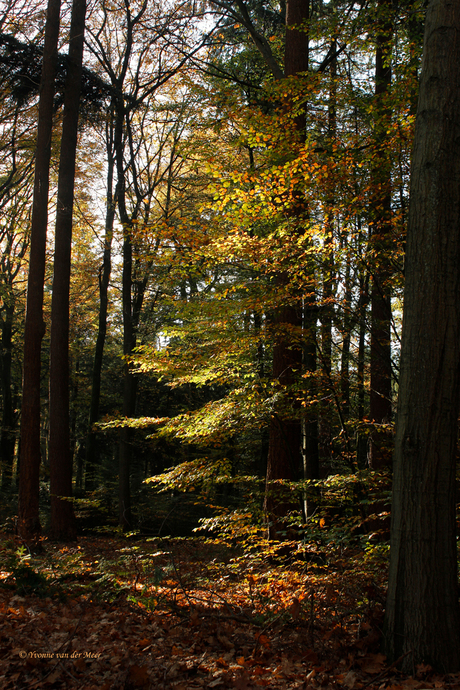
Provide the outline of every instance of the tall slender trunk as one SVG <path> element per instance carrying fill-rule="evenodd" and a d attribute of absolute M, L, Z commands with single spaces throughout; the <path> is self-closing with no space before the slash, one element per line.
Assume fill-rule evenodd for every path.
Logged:
<path fill-rule="evenodd" d="M 326 183 L 327 189 L 325 203 L 325 233 L 323 250 L 322 269 L 323 292 L 321 310 L 321 361 L 325 388 L 331 388 L 332 354 L 332 328 L 334 309 L 334 212 L 335 198 L 336 194 L 334 176 L 329 176 Z M 337 61 L 336 54 L 337 43 L 334 38 L 331 43 L 331 51 L 333 56 L 330 67 L 330 76 L 328 110 L 328 147 L 332 153 L 336 133 L 336 116 L 337 96 L 336 79 Z M 320 413 L 319 423 L 320 451 L 322 463 L 329 465 L 332 454 L 332 436 L 331 409 L 328 405 Z"/>
<path fill-rule="evenodd" d="M 99 417 L 103 355 L 107 329 L 108 299 L 108 292 L 111 270 L 111 250 L 116 207 L 116 195 L 113 191 L 114 165 L 113 143 L 113 125 L 108 125 L 106 135 L 108 159 L 107 180 L 107 200 L 103 260 L 102 266 L 99 272 L 99 294 L 100 304 L 99 308 L 98 331 L 95 349 L 92 378 L 91 399 L 86 442 L 85 463 L 85 491 L 90 491 L 95 488 L 97 481 L 97 471 L 96 448 L 97 438 L 92 426 L 98 421 Z"/>
<path fill-rule="evenodd" d="M 288 510 L 292 508 L 292 503 L 288 505 L 284 499 L 277 500 L 269 483 L 277 479 L 295 480 L 299 478 L 302 461 L 312 464 L 317 456 L 317 421 L 308 421 L 305 428 L 305 455 L 302 454 L 302 429 L 300 415 L 292 414 L 289 418 L 275 410 L 271 419 L 269 433 L 269 445 L 266 478 L 267 482 L 264 508 L 269 524 L 269 536 L 276 538 L 283 527 L 283 518 Z M 316 325 L 316 311 L 312 311 L 311 298 L 303 314 L 302 302 L 300 298 L 297 303 L 276 308 L 273 320 L 276 339 L 273 354 L 273 377 L 283 387 L 289 388 L 297 379 L 301 372 L 304 359 L 308 365 L 316 366 L 316 349 L 315 339 L 310 335 L 305 339 L 303 355 L 301 340 L 302 327 L 306 324 L 309 330 Z M 309 69 L 309 39 L 308 35 L 309 3 L 302 0 L 291 0 L 287 3 L 286 22 L 285 74 L 288 78 Z M 305 139 L 306 118 L 304 114 L 299 114 L 295 119 L 296 145 L 302 145 Z M 299 218 L 305 213 L 303 193 L 300 188 L 291 208 L 291 215 L 295 218 Z M 287 286 L 287 276 L 281 271 L 276 278 L 281 290 Z"/>
<path fill-rule="evenodd" d="M 365 341 L 367 329 L 366 322 L 366 313 L 369 299 L 368 292 L 368 285 L 369 279 L 368 274 L 361 273 L 359 280 L 359 286 L 358 315 L 359 323 L 358 346 L 357 377 L 357 416 L 359 421 L 363 421 L 365 414 L 365 354 L 366 350 L 365 345 Z M 367 461 L 367 452 L 368 440 L 366 434 L 358 432 L 357 439 L 357 465 L 359 469 L 364 469 Z"/>
<path fill-rule="evenodd" d="M 50 396 L 49 400 L 50 418 L 49 450 L 51 507 L 51 535 L 54 539 L 71 540 L 76 539 L 76 525 L 72 502 L 68 500 L 72 494 L 72 459 L 70 447 L 69 384 L 69 305 L 71 259 L 72 225 L 78 122 L 86 8 L 86 0 L 73 0 L 69 44 L 68 70 L 65 88 L 63 126 L 61 142 L 57 202 L 53 286 L 51 318 L 50 369 Z"/>
<path fill-rule="evenodd" d="M 133 282 L 132 269 L 132 245 L 129 230 L 125 225 L 125 236 L 123 244 L 122 306 L 123 310 L 123 353 L 126 357 L 131 355 L 136 344 L 136 337 L 133 320 L 132 301 L 132 286 Z M 120 432 L 119 461 L 119 524 L 124 530 L 132 528 L 130 480 L 131 453 L 131 437 L 132 433 L 130 427 L 124 427 Z M 125 362 L 124 369 L 123 402 L 123 417 L 133 417 L 135 410 L 137 382 L 135 377 L 130 370 L 129 362 Z"/>
<path fill-rule="evenodd" d="M 135 278 L 133 264 L 133 248 L 132 229 L 136 216 L 136 209 L 130 217 L 126 205 L 126 191 L 124 161 L 124 151 L 123 130 L 126 114 L 121 96 L 117 104 L 114 147 L 117 172 L 117 197 L 119 214 L 124 234 L 123 242 L 122 295 L 123 329 L 123 353 L 126 359 L 132 354 L 137 342 L 137 334 L 147 280 L 147 276 L 140 280 Z M 132 526 L 132 519 L 130 477 L 132 450 L 131 436 L 133 431 L 128 427 L 124 427 L 119 433 L 119 524 L 125 530 L 129 530 Z M 137 389 L 137 378 L 132 372 L 130 364 L 126 361 L 124 367 L 123 398 L 123 416 L 128 417 L 134 416 L 135 412 Z"/>
<path fill-rule="evenodd" d="M 374 191 L 371 201 L 372 221 L 370 235 L 370 245 L 375 258 L 372 268 L 371 299 L 371 360 L 370 383 L 370 419 L 377 424 L 390 423 L 392 414 L 391 374 L 391 309 L 388 262 L 387 256 L 390 248 L 391 228 L 391 162 L 385 146 L 387 129 L 392 114 L 385 98 L 391 85 L 391 66 L 390 62 L 393 32 L 392 23 L 392 0 L 378 0 L 378 10 L 380 14 L 375 59 L 375 88 L 376 110 L 375 134 L 377 153 L 374 167 L 372 174 Z M 369 446 L 369 466 L 373 469 L 382 469 L 391 463 L 391 455 L 385 448 L 388 442 L 387 433 L 384 431 L 372 433 Z"/>
<path fill-rule="evenodd" d="M 47 220 L 48 215 L 49 171 L 51 152 L 51 139 L 53 115 L 54 86 L 57 58 L 57 47 L 60 23 L 60 0 L 48 0 L 40 91 L 34 188 L 25 328 L 24 339 L 24 364 L 20 435 L 21 439 L 20 451 L 19 500 L 18 533 L 25 541 L 36 541 L 40 533 L 39 505 L 40 433 L 40 374 L 41 344 L 45 331 L 43 316 L 43 293 L 45 270 Z"/>
<path fill-rule="evenodd" d="M 351 284 L 351 258 L 349 253 L 346 260 L 345 277 L 344 311 L 343 318 L 343 332 L 341 360 L 341 375 L 340 382 L 342 410 L 344 418 L 348 420 L 350 409 L 350 356 L 351 334 L 352 325 L 351 312 L 352 293 Z"/>
<path fill-rule="evenodd" d="M 13 402 L 11 373 L 12 357 L 12 330 L 14 311 L 14 301 L 8 304 L 5 310 L 1 325 L 1 344 L 2 348 L 1 359 L 1 366 L 2 414 L 2 423 L 0 439 L 0 452 L 2 475 L 2 490 L 6 490 L 11 487 L 14 461 L 15 439 L 14 431 L 15 421 Z M 15 299 L 10 295 L 9 300 Z"/>

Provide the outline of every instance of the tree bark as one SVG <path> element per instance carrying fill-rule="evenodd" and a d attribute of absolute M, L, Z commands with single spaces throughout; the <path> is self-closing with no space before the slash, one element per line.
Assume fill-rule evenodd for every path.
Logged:
<path fill-rule="evenodd" d="M 460 3 L 450 0 L 432 0 L 427 10 L 421 80 L 412 160 L 400 381 L 394 459 L 390 573 L 385 623 L 385 648 L 390 662 L 407 653 L 401 664 L 403 670 L 411 671 L 415 664 L 425 662 L 441 673 L 458 671 L 460 667 L 460 614 L 458 598 L 455 512 L 456 502 L 455 479 L 458 429 L 460 373 L 460 8 Z"/>
<path fill-rule="evenodd" d="M 289 418 L 275 410 L 270 421 L 265 500 L 264 508 L 269 524 L 269 536 L 276 539 L 283 528 L 283 518 L 293 506 L 291 502 L 275 497 L 270 484 L 273 480 L 282 479 L 292 481 L 300 478 L 300 467 L 310 465 L 305 471 L 310 474 L 314 471 L 312 459 L 317 461 L 317 421 L 307 420 L 304 429 L 304 446 L 302 450 L 302 430 L 300 412 L 297 418 L 293 414 Z M 298 303 L 277 308 L 273 319 L 276 330 L 274 347 L 272 376 L 280 385 L 289 389 L 301 373 L 304 359 L 307 366 L 313 360 L 316 367 L 316 347 L 314 338 L 309 337 L 305 339 L 303 355 L 300 337 L 303 325 L 311 326 L 312 319 L 310 315 L 312 311 L 310 301 L 305 310 L 306 318 L 302 316 L 302 303 L 300 299 Z M 307 23 L 309 18 L 309 3 L 302 0 L 290 0 L 287 4 L 286 20 L 285 76 L 289 77 L 308 70 L 309 64 L 309 40 Z M 296 144 L 304 143 L 306 122 L 305 114 L 300 113 L 295 119 Z M 292 216 L 299 219 L 305 212 L 305 204 L 302 190 L 299 190 L 291 211 Z M 287 278 L 281 271 L 276 279 L 281 289 L 287 285 Z M 316 447 L 316 457 L 312 456 Z M 312 318 L 316 323 L 316 315 Z"/>
<path fill-rule="evenodd" d="M 125 226 L 125 237 L 123 245 L 122 303 L 123 307 L 123 353 L 126 357 L 131 355 L 136 344 L 136 337 L 133 319 L 132 290 L 132 246 L 129 228 Z M 120 432 L 119 463 L 119 524 L 125 530 L 132 528 L 130 481 L 131 451 L 131 431 L 130 427 L 124 427 Z M 134 416 L 136 397 L 136 380 L 130 369 L 129 363 L 125 361 L 124 370 L 123 403 L 123 416 L 128 418 Z"/>
<path fill-rule="evenodd" d="M 379 0 L 378 6 L 379 18 L 379 32 L 377 38 L 375 61 L 375 91 L 376 109 L 375 135 L 377 150 L 374 168 L 372 172 L 373 193 L 371 200 L 372 221 L 370 235 L 370 246 L 375 258 L 372 269 L 371 296 L 371 352 L 370 375 L 370 420 L 378 425 L 390 423 L 392 417 L 391 374 L 391 307 L 389 283 L 391 275 L 388 270 L 388 263 L 387 259 L 391 234 L 391 161 L 385 148 L 386 134 L 391 118 L 391 111 L 385 99 L 391 85 L 391 56 L 393 31 L 391 19 L 392 7 L 392 0 Z M 383 469 L 391 464 L 391 455 L 386 447 L 388 443 L 388 434 L 384 431 L 375 431 L 370 438 L 368 463 L 370 468 L 376 470 Z"/>
<path fill-rule="evenodd" d="M 32 218 L 26 314 L 24 340 L 24 367 L 20 433 L 21 441 L 19 488 L 18 534 L 26 541 L 35 541 L 40 533 L 39 506 L 40 432 L 40 366 L 41 344 L 45 331 L 45 325 L 43 319 L 43 295 L 48 208 L 49 174 L 53 112 L 54 86 L 57 58 L 57 49 L 60 21 L 60 0 L 48 0 L 40 91 L 35 170 L 34 193 Z"/>
<path fill-rule="evenodd" d="M 78 122 L 86 7 L 86 0 L 73 0 L 69 45 L 68 70 L 65 89 L 64 111 L 58 183 L 52 304 L 51 317 L 50 370 L 50 396 L 49 400 L 50 418 L 49 450 L 51 507 L 51 537 L 60 540 L 72 540 L 76 538 L 76 525 L 72 502 L 68 499 L 72 494 L 72 459 L 70 445 L 69 386 L 69 302 L 71 259 L 72 225 Z"/>
<path fill-rule="evenodd" d="M 1 359 L 1 383 L 3 410 L 2 411 L 2 423 L 0 439 L 0 452 L 2 475 L 2 482 L 1 486 L 2 490 L 8 490 L 11 486 L 12 482 L 15 442 L 15 437 L 14 433 L 15 421 L 12 390 L 11 370 L 12 360 L 12 331 L 14 311 L 14 296 L 10 293 L 1 323 L 1 344 L 2 348 Z"/>
<path fill-rule="evenodd" d="M 108 290 L 111 271 L 111 251 L 116 205 L 116 194 L 113 193 L 114 162 L 113 145 L 113 123 L 107 126 L 106 140 L 107 150 L 107 199 L 104 243 L 103 262 L 99 275 L 99 292 L 100 300 L 98 326 L 98 332 L 95 349 L 92 378 L 91 398 L 85 458 L 85 491 L 91 491 L 95 488 L 97 481 L 96 444 L 96 434 L 92 427 L 99 420 L 102 362 L 107 329 L 108 297 Z"/>
<path fill-rule="evenodd" d="M 358 348 L 357 373 L 357 415 L 359 422 L 363 421 L 365 414 L 365 354 L 366 318 L 366 312 L 369 300 L 368 291 L 369 277 L 368 273 L 361 270 L 359 278 L 359 296 L 357 312 L 359 321 Z M 357 437 L 356 460 L 359 469 L 364 469 L 367 462 L 367 450 L 368 440 L 366 434 L 358 432 Z"/>

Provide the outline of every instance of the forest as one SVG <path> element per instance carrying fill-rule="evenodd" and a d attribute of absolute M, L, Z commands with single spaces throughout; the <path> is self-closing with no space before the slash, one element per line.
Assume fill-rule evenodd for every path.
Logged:
<path fill-rule="evenodd" d="M 4 0 L 0 4 L 0 608 L 2 612 L 0 686 L 6 690 L 33 688 L 303 688 L 460 688 L 460 632 L 457 474 L 460 367 L 460 4 L 454 0 L 59 0 Z"/>

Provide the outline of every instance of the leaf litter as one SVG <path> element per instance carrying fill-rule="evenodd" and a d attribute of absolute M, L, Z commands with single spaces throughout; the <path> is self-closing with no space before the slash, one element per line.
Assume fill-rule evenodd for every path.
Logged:
<path fill-rule="evenodd" d="M 0 612 L 1 618 L 0 687 L 4 690 L 63 688 L 73 690 L 132 690 L 139 688 L 190 690 L 197 688 L 251 690 L 262 688 L 304 690 L 343 688 L 347 690 L 422 690 L 430 688 L 460 688 L 460 675 L 437 676 L 428 665 L 418 665 L 410 678 L 399 673 L 395 665 L 389 666 L 380 650 L 386 571 L 366 568 L 357 549 L 342 551 L 326 563 L 290 558 L 278 561 L 263 552 L 243 552 L 232 545 L 201 539 L 141 540 L 83 537 L 73 546 L 44 542 L 43 554 L 25 558 L 19 542 L 4 534 L 0 554 Z"/>

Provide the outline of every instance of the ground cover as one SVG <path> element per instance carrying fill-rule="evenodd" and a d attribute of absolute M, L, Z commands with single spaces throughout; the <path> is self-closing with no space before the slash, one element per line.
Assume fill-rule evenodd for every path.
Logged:
<path fill-rule="evenodd" d="M 129 540 L 125 538 L 85 536 L 73 545 L 54 544 L 44 539 L 42 552 L 32 556 L 11 534 L 1 535 L 0 565 L 1 571 L 0 605 L 1 627 L 0 687 L 4 690 L 54 688 L 111 690 L 141 688 L 188 690 L 196 688 L 272 689 L 333 688 L 384 690 L 460 687 L 460 676 L 436 676 L 427 665 L 415 667 L 410 677 L 401 675 L 395 666 L 387 666 L 379 647 L 385 597 L 386 551 L 378 545 L 364 551 L 355 545 L 323 549 L 313 544 L 302 550 L 295 541 L 279 547 L 261 540 L 241 548 L 238 543 L 200 539 Z"/>

